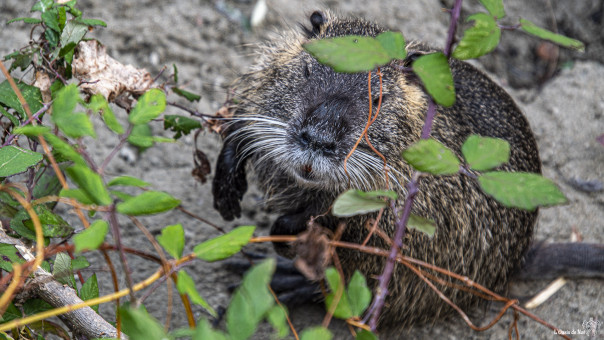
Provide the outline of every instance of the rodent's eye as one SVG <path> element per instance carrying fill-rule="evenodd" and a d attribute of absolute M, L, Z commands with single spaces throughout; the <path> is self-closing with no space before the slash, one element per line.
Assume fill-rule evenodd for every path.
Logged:
<path fill-rule="evenodd" d="M 372 104 L 373 108 L 377 108 L 377 107 L 379 103 L 379 96 L 377 96 L 373 99 Z M 381 101 L 382 105 L 383 105 L 386 98 L 386 95 L 382 94 L 382 99 Z"/>

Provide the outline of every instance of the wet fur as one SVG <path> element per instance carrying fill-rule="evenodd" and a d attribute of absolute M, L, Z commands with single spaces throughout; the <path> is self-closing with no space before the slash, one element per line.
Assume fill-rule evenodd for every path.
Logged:
<path fill-rule="evenodd" d="M 233 86 L 236 91 L 234 121 L 226 131 L 225 145 L 219 158 L 213 186 L 216 207 L 226 220 L 240 215 L 239 201 L 247 188 L 246 169 L 253 172 L 254 180 L 265 193 L 267 205 L 283 215 L 272 226 L 272 234 L 296 234 L 305 230 L 308 218 L 326 212 L 337 195 L 350 187 L 366 190 L 385 188 L 382 160 L 363 141 L 346 164 L 349 177 L 344 173 L 343 160 L 366 125 L 368 111 L 367 74 L 339 74 L 320 64 L 302 49 L 302 43 L 314 39 L 354 34 L 374 36 L 383 31 L 378 25 L 357 19 L 341 19 L 328 12 L 319 18 L 311 18 L 312 27 L 290 32 L 260 48 L 260 55 L 251 71 L 240 78 Z M 413 212 L 437 222 L 434 238 L 410 229 L 405 236 L 403 253 L 465 276 L 496 291 L 503 290 L 510 276 L 519 266 L 531 240 L 537 213 L 505 208 L 481 192 L 475 179 L 462 175 L 440 177 L 422 176 Z M 466 63 L 453 60 L 451 64 L 457 95 L 456 104 L 449 108 L 438 107 L 438 114 L 434 123 L 432 136 L 449 147 L 459 156 L 461 145 L 470 134 L 503 138 L 511 144 L 511 160 L 501 169 L 540 173 L 541 169 L 536 143 L 527 121 L 508 94 L 482 73 Z M 370 141 L 387 158 L 390 171 L 389 185 L 400 194 L 397 205 L 401 206 L 406 193 L 404 187 L 412 171 L 401 159 L 400 153 L 419 138 L 427 106 L 425 93 L 416 77 L 387 66 L 383 68 L 383 102 L 379 116 L 368 132 Z M 453 311 L 412 272 L 399 265 L 391 282 L 389 298 L 382 314 L 382 323 L 403 327 L 422 322 L 432 322 Z M 385 259 L 351 250 L 339 250 L 338 254 L 348 276 L 357 268 L 374 284 L 383 267 Z M 360 244 L 368 234 L 364 225 L 374 214 L 345 219 L 347 226 L 342 239 Z M 471 294 L 440 286 L 446 296 L 466 310 L 479 300 Z M 387 209 L 379 225 L 389 236 L 394 234 L 395 216 Z M 408 53 L 423 54 L 431 49 L 416 43 L 407 45 Z M 327 215 L 318 222 L 333 229 L 340 220 Z M 389 248 L 379 237 L 373 235 L 368 245 Z M 372 78 L 373 97 L 377 97 L 379 86 L 378 76 Z M 278 251 L 292 256 L 291 249 L 282 246 Z"/>

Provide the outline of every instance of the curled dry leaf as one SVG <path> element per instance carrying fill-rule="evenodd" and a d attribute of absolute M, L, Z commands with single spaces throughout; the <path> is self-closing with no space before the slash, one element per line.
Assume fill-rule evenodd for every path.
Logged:
<path fill-rule="evenodd" d="M 202 183 L 206 182 L 207 178 L 206 176 L 211 173 L 211 165 L 206 155 L 202 150 L 196 149 L 194 152 L 194 162 L 195 166 L 192 172 L 192 176 L 198 181 Z"/>
<path fill-rule="evenodd" d="M 297 255 L 294 261 L 295 267 L 307 278 L 311 280 L 318 280 L 323 278 L 325 270 L 330 263 L 330 258 L 329 239 L 325 232 L 325 228 L 319 225 L 312 219 L 308 223 L 308 227 L 307 231 L 299 235 L 297 240 L 293 246 Z"/>
<path fill-rule="evenodd" d="M 51 89 L 52 82 L 47 72 L 43 71 L 35 71 L 35 81 L 32 86 L 39 88 L 42 95 L 42 98 L 45 103 L 49 103 L 52 100 L 50 87 Z"/>
<path fill-rule="evenodd" d="M 108 101 L 112 101 L 121 94 L 127 92 L 134 94 L 142 94 L 150 87 L 153 82 L 151 75 L 145 69 L 137 69 L 131 65 L 125 65 L 119 62 L 107 55 L 105 47 L 101 45 L 95 40 L 81 42 L 78 44 L 72 65 L 74 77 L 83 82 L 80 87 L 83 91 L 91 95 L 99 93 L 105 97 Z"/>

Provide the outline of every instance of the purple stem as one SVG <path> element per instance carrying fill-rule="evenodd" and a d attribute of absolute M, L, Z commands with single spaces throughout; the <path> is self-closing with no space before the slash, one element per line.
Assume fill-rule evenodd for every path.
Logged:
<path fill-rule="evenodd" d="M 379 284 L 376 297 L 371 308 L 371 319 L 369 325 L 372 331 L 376 330 L 379 317 L 382 308 L 385 302 L 385 299 L 388 294 L 388 285 L 395 266 L 395 260 L 402 245 L 402 241 L 406 231 L 406 226 L 411 213 L 411 211 L 415 197 L 418 192 L 418 186 L 419 172 L 415 172 L 412 180 L 408 182 L 407 187 L 408 192 L 405 201 L 401 218 L 396 223 L 396 231 L 387 261 L 383 271 L 379 278 Z M 393 211 L 397 212 L 393 202 Z"/>
<path fill-rule="evenodd" d="M 371 330 L 376 331 L 378 320 L 388 292 L 388 286 L 394 270 L 395 262 L 399 250 L 402 246 L 408 220 L 410 216 L 415 197 L 419 190 L 418 184 L 420 172 L 415 171 L 412 176 L 411 180 L 406 184 L 407 194 L 403 208 L 403 213 L 396 223 L 396 230 L 391 249 L 383 271 L 379 278 L 379 283 L 376 296 L 367 314 L 371 318 L 369 324 Z M 458 20 L 461 12 L 462 0 L 456 0 L 453 8 L 451 12 L 451 20 L 448 32 L 447 41 L 445 46 L 444 53 L 448 58 L 450 56 Z M 428 95 L 428 107 L 424 125 L 422 130 L 421 139 L 426 139 L 430 137 L 431 132 L 434 119 L 436 115 L 436 106 L 432 98 Z M 392 207 L 395 217 L 398 212 L 393 202 Z"/>
<path fill-rule="evenodd" d="M 118 144 L 110 153 L 105 159 L 102 163 L 100 167 L 98 168 L 97 172 L 99 175 L 103 175 L 105 169 L 109 163 L 117 153 L 125 144 L 126 143 L 128 138 L 132 131 L 133 127 L 133 125 L 129 125 L 126 132 L 122 135 Z"/>
<path fill-rule="evenodd" d="M 453 8 L 451 12 L 451 20 L 448 32 L 446 44 L 444 50 L 444 54 L 448 57 L 450 56 L 453 43 L 455 36 L 457 25 L 460 15 L 462 4 L 462 0 L 456 0 Z"/>
<path fill-rule="evenodd" d="M 43 113 L 47 111 L 50 107 L 52 103 L 52 102 L 48 103 L 44 103 L 42 108 L 37 112 L 21 124 L 21 126 L 24 126 L 30 123 L 35 119 L 35 120 L 39 120 L 39 116 Z M 3 147 L 10 145 L 12 141 L 16 136 L 15 134 L 11 134 L 2 146 Z"/>

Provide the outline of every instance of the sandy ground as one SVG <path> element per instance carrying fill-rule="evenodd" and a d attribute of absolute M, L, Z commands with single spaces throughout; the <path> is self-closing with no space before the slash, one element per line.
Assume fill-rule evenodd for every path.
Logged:
<path fill-rule="evenodd" d="M 509 24 L 514 22 L 521 16 L 544 26 L 587 41 L 587 53 L 560 51 L 560 61 L 552 66 L 548 59 L 553 53 L 539 42 L 516 32 L 504 32 L 503 43 L 492 56 L 481 58 L 476 64 L 486 70 L 512 94 L 529 119 L 538 139 L 545 175 L 555 180 L 570 200 L 568 205 L 542 210 L 536 238 L 551 241 L 568 241 L 573 227 L 579 231 L 587 242 L 604 243 L 604 192 L 589 193 L 569 184 L 578 181 L 604 181 L 604 147 L 594 139 L 604 133 L 604 71 L 603 26 L 604 6 L 601 2 L 584 0 L 574 2 L 544 1 L 506 1 Z M 205 113 L 215 112 L 225 100 L 227 85 L 250 65 L 253 44 L 271 38 L 272 33 L 295 27 L 315 9 L 328 8 L 347 15 L 362 16 L 403 32 L 408 39 L 424 40 L 436 46 L 444 44 L 448 16 L 441 9 L 453 1 L 422 0 L 414 1 L 317 1 L 299 2 L 268 0 L 269 9 L 264 25 L 250 31 L 233 18 L 237 11 L 246 16 L 251 15 L 253 2 L 247 0 L 219 2 L 185 0 L 173 1 L 137 0 L 121 1 L 79 1 L 86 17 L 102 19 L 108 23 L 108 28 L 97 30 L 91 34 L 106 45 L 109 53 L 122 62 L 144 67 L 156 75 L 164 65 L 178 65 L 181 82 L 188 83 L 187 88 L 204 96 L 194 108 Z M 199 185 L 191 176 L 193 139 L 189 136 L 175 144 L 161 145 L 144 153 L 132 164 L 118 157 L 108 170 L 111 175 L 131 174 L 153 183 L 154 188 L 164 190 L 183 200 L 184 207 L 228 229 L 235 225 L 253 224 L 258 226 L 258 234 L 267 234 L 272 217 L 259 208 L 259 195 L 253 191 L 245 197 L 243 218 L 226 224 L 213 209 L 209 183 Z M 604 321 L 604 291 L 601 280 L 578 280 L 570 282 L 534 313 L 565 331 L 583 330 L 582 323 L 593 317 Z M 458 318 L 416 328 L 404 333 L 384 332 L 380 338 L 505 339 L 511 316 L 507 315 L 491 329 L 480 333 L 473 332 Z M 196 279 L 198 288 L 213 307 L 227 306 L 229 300 L 228 285 L 239 279 L 216 264 L 199 264 L 186 270 Z M 171 213 L 144 219 L 146 225 L 155 235 L 166 225 L 182 223 L 185 228 L 188 248 L 219 234 L 214 229 L 180 213 Z M 0 26 L 0 55 L 4 55 L 23 45 L 28 39 L 29 29 L 20 23 Z M 324 312 L 318 306 L 303 306 L 292 309 L 293 319 L 298 329 L 320 323 Z M 0 6 L 0 22 L 26 15 L 33 1 L 3 0 Z M 523 339 L 548 339 L 556 337 L 553 332 L 522 316 L 518 325 Z M 123 220 L 123 232 L 126 245 L 151 251 L 151 246 L 129 220 Z M 106 155 L 118 141 L 101 128 L 97 141 L 89 141 L 90 151 L 97 159 Z M 166 292 L 162 286 L 144 303 L 159 320 L 165 320 Z M 198 146 L 207 152 L 213 164 L 222 142 L 214 135 L 203 132 Z M 540 281 L 532 283 L 512 283 L 510 292 L 518 296 L 530 296 L 550 283 Z M 155 271 L 155 265 L 136 258 L 130 258 L 136 282 Z M 91 255 L 92 268 L 104 276 L 102 294 L 110 293 L 109 275 L 102 259 Z M 173 327 L 186 324 L 182 307 L 177 302 L 172 314 Z M 475 312 L 474 321 L 484 323 L 494 316 L 495 307 Z M 337 339 L 350 337 L 340 323 L 331 325 Z M 476 12 L 478 2 L 468 2 L 464 14 Z M 110 316 L 113 307 L 105 304 L 100 311 Z M 264 326 L 257 339 L 271 337 Z M 186 114 L 170 107 L 169 114 Z M 270 247 L 260 247 L 259 251 L 270 252 Z M 228 16 L 221 13 L 220 8 L 227 8 Z M 206 314 L 196 309 L 197 318 Z M 598 337 L 604 338 L 603 328 Z"/>

